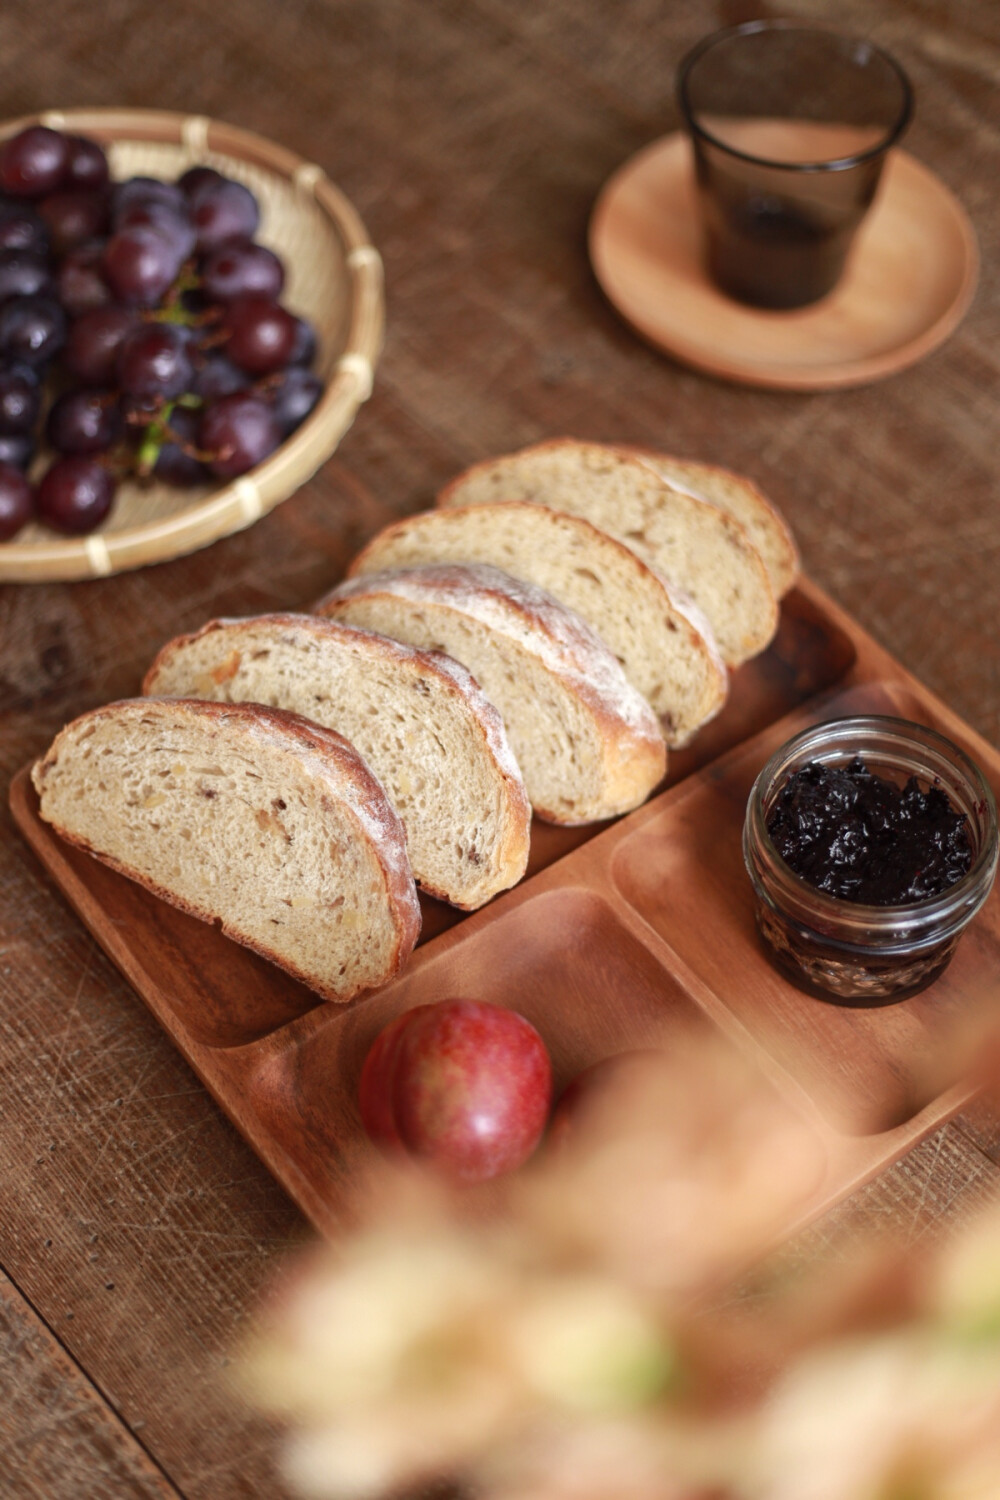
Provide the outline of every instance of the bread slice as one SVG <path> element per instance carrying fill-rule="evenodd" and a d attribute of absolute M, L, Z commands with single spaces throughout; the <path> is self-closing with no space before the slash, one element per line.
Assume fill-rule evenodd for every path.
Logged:
<path fill-rule="evenodd" d="M 688 594 L 708 620 L 725 662 L 732 667 L 765 649 L 777 629 L 777 605 L 763 561 L 740 523 L 721 509 L 668 486 L 648 465 L 622 448 L 559 438 L 475 465 L 449 484 L 439 496 L 439 506 L 449 507 L 517 500 L 539 503 L 583 517 L 626 544 L 676 588 Z"/>
<path fill-rule="evenodd" d="M 528 860 L 531 808 L 499 715 L 465 668 L 453 660 L 318 616 L 277 614 L 256 618 L 212 621 L 195 634 L 180 637 L 163 647 L 144 680 L 143 693 L 229 702 L 252 701 L 297 712 L 346 736 L 378 777 L 403 823 L 413 877 L 427 892 L 469 911 L 520 880 Z"/>
<path fill-rule="evenodd" d="M 363 576 L 346 582 L 320 602 L 317 609 L 338 619 L 446 653 L 465 664 L 500 711 L 535 813 L 549 821 L 571 825 L 602 820 L 638 806 L 665 774 L 666 750 L 651 708 L 629 684 L 614 657 L 583 621 L 542 590 L 486 565 L 441 565 Z"/>
<path fill-rule="evenodd" d="M 444 562 L 491 564 L 546 591 L 581 616 L 610 647 L 630 681 L 661 718 L 664 735 L 673 746 L 683 744 L 724 704 L 729 679 L 708 631 L 629 548 L 581 518 L 525 502 L 518 504 L 498 503 L 424 512 L 388 526 L 371 541 L 348 569 L 351 575 Z"/>
<path fill-rule="evenodd" d="M 798 551 L 790 529 L 781 514 L 749 478 L 718 465 L 666 455 L 656 450 L 630 445 L 626 450 L 650 465 L 668 484 L 727 512 L 743 525 L 751 541 L 761 555 L 776 598 L 781 599 L 794 583 L 800 568 Z"/>
<path fill-rule="evenodd" d="M 300 717 L 260 706 L 144 698 L 113 703 L 83 715 L 64 728 L 31 773 L 44 819 L 66 838 L 156 894 L 276 963 L 329 1000 L 343 1001 L 385 982 L 401 968 L 419 934 L 420 912 L 401 825 L 375 777 L 345 739 Z"/>

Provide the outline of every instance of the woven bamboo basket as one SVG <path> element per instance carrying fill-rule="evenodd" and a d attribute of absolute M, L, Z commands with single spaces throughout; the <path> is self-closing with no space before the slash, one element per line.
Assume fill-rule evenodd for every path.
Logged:
<path fill-rule="evenodd" d="M 202 117 L 139 109 L 77 109 L 19 118 L 0 125 L 0 140 L 35 122 L 96 138 L 106 147 L 115 179 L 141 174 L 172 179 L 194 164 L 205 163 L 240 181 L 256 194 L 262 211 L 258 239 L 281 256 L 288 272 L 282 303 L 314 324 L 321 344 L 316 369 L 327 387 L 311 416 L 269 459 L 247 474 L 223 485 L 184 490 L 157 483 L 122 483 L 110 516 L 94 533 L 81 538 L 62 538 L 36 524 L 24 528 L 13 541 L 0 546 L 0 581 L 22 582 L 100 577 L 185 555 L 250 525 L 300 488 L 332 453 L 370 393 L 385 326 L 382 262 L 354 208 L 321 168 L 252 133 Z"/>

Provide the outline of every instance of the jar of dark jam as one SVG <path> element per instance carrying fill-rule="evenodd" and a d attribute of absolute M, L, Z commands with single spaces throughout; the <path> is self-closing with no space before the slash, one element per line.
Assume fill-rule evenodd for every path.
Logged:
<path fill-rule="evenodd" d="M 821 997 L 854 1006 L 887 1004 L 923 989 L 941 974 L 953 955 L 962 932 L 987 899 L 995 877 L 998 852 L 997 812 L 993 794 L 976 764 L 951 741 L 922 725 L 892 717 L 868 716 L 829 721 L 802 732 L 782 746 L 761 770 L 748 801 L 743 838 L 744 857 L 754 890 L 758 930 L 776 966 L 798 986 Z M 941 790 L 955 813 L 963 815 L 970 848 L 967 872 L 938 893 L 900 905 L 872 905 L 826 893 L 795 872 L 778 851 L 767 828 L 784 788 L 808 766 L 847 768 L 859 758 L 867 771 L 902 788 L 914 777 L 920 791 Z"/>

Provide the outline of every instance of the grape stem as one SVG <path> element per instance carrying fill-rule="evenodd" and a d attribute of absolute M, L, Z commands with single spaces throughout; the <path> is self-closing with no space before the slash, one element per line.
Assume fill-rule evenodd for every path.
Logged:
<path fill-rule="evenodd" d="M 195 326 L 199 315 L 183 307 L 182 298 L 186 292 L 199 289 L 201 285 L 201 277 L 196 273 L 193 261 L 187 261 L 157 308 L 148 310 L 144 316 L 145 321 L 168 323 L 184 326 Z"/>
<path fill-rule="evenodd" d="M 134 471 L 138 478 L 147 479 L 152 475 L 162 447 L 168 442 L 174 443 L 189 457 L 203 463 L 210 462 L 220 455 L 199 451 L 169 424 L 175 407 L 197 409 L 203 405 L 201 398 L 193 393 L 186 392 L 174 400 L 164 403 L 161 408 L 148 414 L 132 413 L 128 419 L 135 424 L 144 426 L 146 430 L 137 452 Z"/>

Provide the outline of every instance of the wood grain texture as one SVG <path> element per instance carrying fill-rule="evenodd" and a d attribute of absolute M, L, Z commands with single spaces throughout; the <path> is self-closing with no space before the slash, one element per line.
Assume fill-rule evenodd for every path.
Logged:
<path fill-rule="evenodd" d="M 833 1254 L 848 1247 L 859 1235 L 878 1234 L 890 1228 L 899 1233 L 905 1245 L 945 1237 L 963 1218 L 969 1218 L 995 1204 L 1000 1187 L 1000 1167 L 986 1158 L 968 1139 L 957 1122 L 951 1122 L 916 1146 L 892 1171 L 866 1185 L 817 1224 L 801 1232 L 789 1248 L 792 1255 Z"/>
<path fill-rule="evenodd" d="M 0 1272 L 0 1391 L 4 1392 L 0 1423 L 0 1451 L 4 1456 L 3 1493 L 10 1500 L 47 1500 L 56 1493 L 86 1495 L 89 1500 L 179 1500 L 179 1493 L 154 1464 L 131 1433 L 110 1412 L 105 1402 L 8 1278 Z"/>
<path fill-rule="evenodd" d="M 304 606 L 338 581 L 357 548 L 391 517 L 425 507 L 443 484 L 472 461 L 559 433 L 645 443 L 747 471 L 790 517 L 810 575 L 990 742 L 1000 741 L 1000 636 L 996 629 L 996 570 L 1000 515 L 995 416 L 1000 392 L 1000 283 L 989 257 L 969 316 L 933 356 L 881 385 L 815 396 L 738 389 L 684 370 L 642 343 L 606 303 L 586 263 L 585 226 L 599 187 L 630 154 L 676 126 L 670 76 L 681 53 L 711 27 L 768 12 L 801 15 L 869 34 L 898 54 L 914 80 L 919 108 L 906 147 L 957 193 L 984 248 L 1000 242 L 1000 25 L 993 0 L 791 0 L 782 6 L 727 0 L 682 7 L 637 0 L 423 0 L 242 0 L 238 7 L 182 0 L 156 11 L 137 0 L 110 0 L 99 15 L 68 0 L 8 0 L 0 10 L 5 116 L 51 107 L 125 104 L 203 113 L 261 133 L 321 165 L 355 203 L 386 262 L 388 336 L 373 395 L 331 461 L 301 492 L 252 528 L 189 558 L 102 582 L 5 588 L 0 597 L 0 772 L 6 779 L 46 746 L 63 722 L 93 704 L 132 692 L 158 646 L 215 614 Z M 271 1431 L 226 1392 L 223 1365 L 267 1275 L 303 1231 L 302 1221 L 51 886 L 3 812 L 0 840 L 0 1158 L 4 1181 L 0 1260 L 71 1354 L 184 1495 L 213 1500 L 277 1496 Z M 902 1212 L 930 1231 L 975 1207 L 996 1183 L 996 1134 L 963 1115 L 858 1197 L 858 1226 Z M 48 1500 L 76 1500 L 81 1486 L 54 1477 Z M 24 1452 L 19 1429 L 0 1455 L 6 1473 Z"/>

